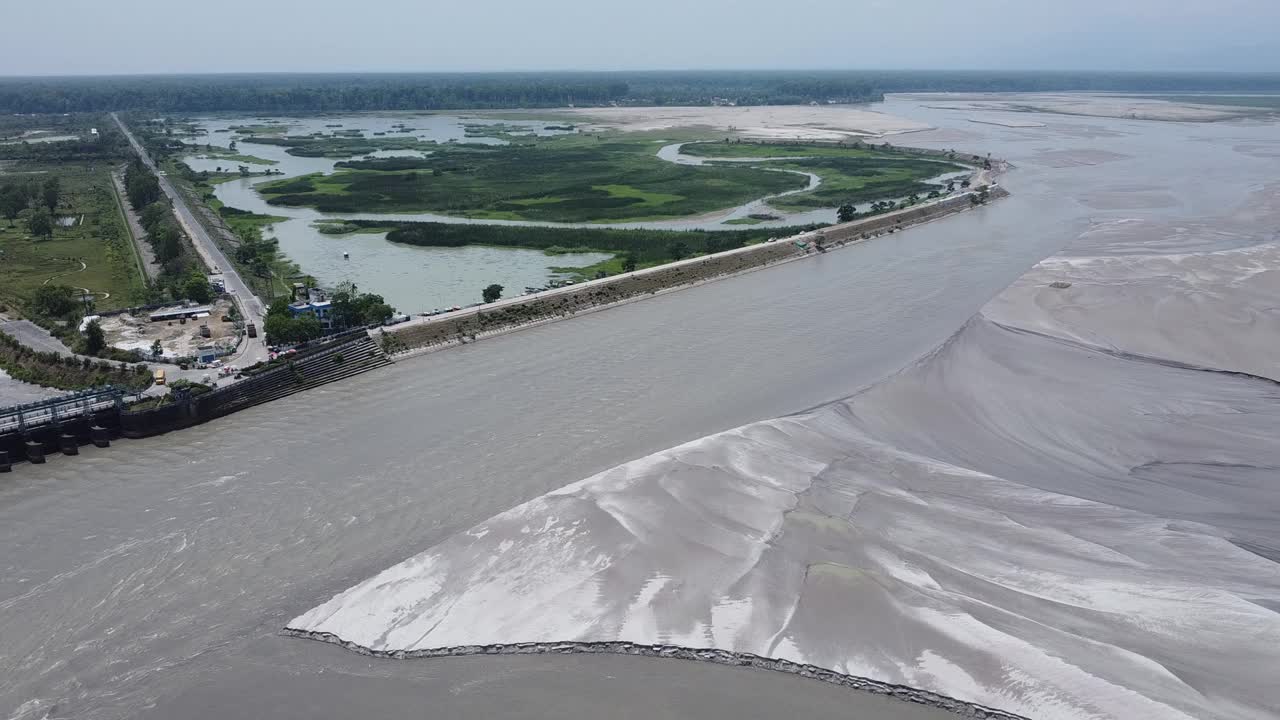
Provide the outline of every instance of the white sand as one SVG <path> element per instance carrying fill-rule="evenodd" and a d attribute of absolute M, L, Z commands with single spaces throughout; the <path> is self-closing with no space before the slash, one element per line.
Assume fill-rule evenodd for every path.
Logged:
<path fill-rule="evenodd" d="M 1016 111 L 1114 118 L 1191 122 L 1210 122 L 1257 114 L 1258 109 L 1204 104 L 1181 103 L 1146 97 L 1128 97 L 1119 95 L 1062 93 L 993 93 L 987 94 L 940 93 L 936 94 L 905 94 L 901 96 L 930 103 L 930 107 L 978 111 Z M 1004 121 L 989 121 L 996 125 Z"/>
<path fill-rule="evenodd" d="M 628 131 L 647 131 L 686 127 L 701 127 L 737 133 L 749 137 L 774 138 L 837 139 L 848 137 L 876 137 L 932 129 L 927 124 L 852 106 L 830 106 L 697 107 L 625 107 L 577 109 L 566 111 L 573 115 L 595 121 L 606 127 Z"/>

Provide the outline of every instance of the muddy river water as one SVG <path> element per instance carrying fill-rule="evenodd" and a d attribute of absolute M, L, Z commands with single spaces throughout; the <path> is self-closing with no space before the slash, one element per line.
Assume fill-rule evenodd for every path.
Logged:
<path fill-rule="evenodd" d="M 755 671 L 628 657 L 482 657 L 418 661 L 375 660 L 279 631 L 340 592 L 482 523 L 524 502 L 629 461 L 694 468 L 678 481 L 747 482 L 760 447 L 710 436 L 691 457 L 678 445 L 758 421 L 786 431 L 764 439 L 771 457 L 803 457 L 828 467 L 796 500 L 809 514 L 781 513 L 784 537 L 741 571 L 746 585 L 702 585 L 676 608 L 653 595 L 654 616 L 631 626 L 624 594 L 644 589 L 655 572 L 687 578 L 702 539 L 684 523 L 691 505 L 736 532 L 774 511 L 672 492 L 668 529 L 600 586 L 599 604 L 570 605 L 611 627 L 673 634 L 734 593 L 794 574 L 791 561 L 842 567 L 824 587 L 774 585 L 761 598 L 803 597 L 790 640 L 773 651 L 1048 718 L 1274 718 L 1280 703 L 1265 675 L 1280 645 L 1274 467 L 1280 467 L 1280 408 L 1273 383 L 1194 367 L 1277 377 L 1275 260 L 1277 127 L 1256 120 L 1196 125 L 1029 114 L 1042 128 L 971 123 L 972 112 L 891 99 L 879 109 L 936 126 L 910 143 L 994 153 L 1016 165 L 1002 181 L 1014 194 L 995 205 L 815 258 L 419 358 L 185 431 L 16 469 L 0 486 L 0 718 L 388 717 L 428 706 L 437 717 L 601 717 L 625 708 L 636 717 L 848 717 L 852 708 L 883 718 L 939 717 L 925 708 L 891 705 L 812 681 Z M 557 606 L 508 605 L 514 642 L 558 621 Z M 770 612 L 738 624 L 712 641 L 769 649 Z M 656 497 L 643 482 L 626 487 L 618 502 L 641 508 Z M 825 518 L 851 522 L 857 537 L 816 536 Z M 1043 295 L 1049 280 L 1072 281 L 1064 295 Z M 420 587 L 405 603 L 432 602 Z"/>

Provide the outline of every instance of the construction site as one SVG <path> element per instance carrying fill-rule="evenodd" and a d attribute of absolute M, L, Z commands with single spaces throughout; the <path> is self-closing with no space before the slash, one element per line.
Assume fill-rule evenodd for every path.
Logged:
<path fill-rule="evenodd" d="M 159 341 L 163 359 L 175 360 L 187 358 L 205 362 L 233 352 L 244 329 L 228 299 L 219 299 L 206 306 L 167 308 L 157 310 L 128 312 L 101 317 L 99 321 L 109 345 L 126 350 L 136 350 L 151 358 L 155 357 L 155 343 Z"/>

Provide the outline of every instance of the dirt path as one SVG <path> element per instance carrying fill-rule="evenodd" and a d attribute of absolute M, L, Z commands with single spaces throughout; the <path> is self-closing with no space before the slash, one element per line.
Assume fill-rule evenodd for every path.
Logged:
<path fill-rule="evenodd" d="M 122 175 L 120 171 L 111 171 L 112 185 L 120 211 L 126 222 L 126 228 L 129 233 L 139 261 L 140 267 L 149 285 L 156 279 L 161 269 L 149 244 L 145 242 L 146 231 L 142 228 L 138 215 L 128 204 L 126 198 Z"/>

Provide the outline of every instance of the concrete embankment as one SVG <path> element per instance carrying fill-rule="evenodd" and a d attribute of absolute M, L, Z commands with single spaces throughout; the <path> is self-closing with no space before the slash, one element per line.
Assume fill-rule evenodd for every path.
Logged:
<path fill-rule="evenodd" d="M 380 333 L 384 349 L 391 353 L 425 352 L 542 324 L 751 271 L 821 253 L 978 207 L 975 193 L 966 193 L 901 210 L 864 218 L 791 237 L 624 274 L 427 318 Z M 988 199 L 997 199 L 1009 195 L 1002 187 L 992 186 L 988 191 Z"/>
<path fill-rule="evenodd" d="M 176 391 L 169 401 L 154 407 L 125 406 L 118 391 L 102 391 L 73 395 L 29 406 L 0 410 L 0 472 L 8 471 L 12 463 L 24 460 L 41 464 L 47 455 L 56 452 L 76 456 L 79 446 L 89 443 L 106 448 L 115 437 L 141 438 L 194 426 L 254 406 L 384 366 L 391 362 L 363 330 L 355 330 L 306 349 L 229 386 L 197 395 L 185 390 Z"/>

